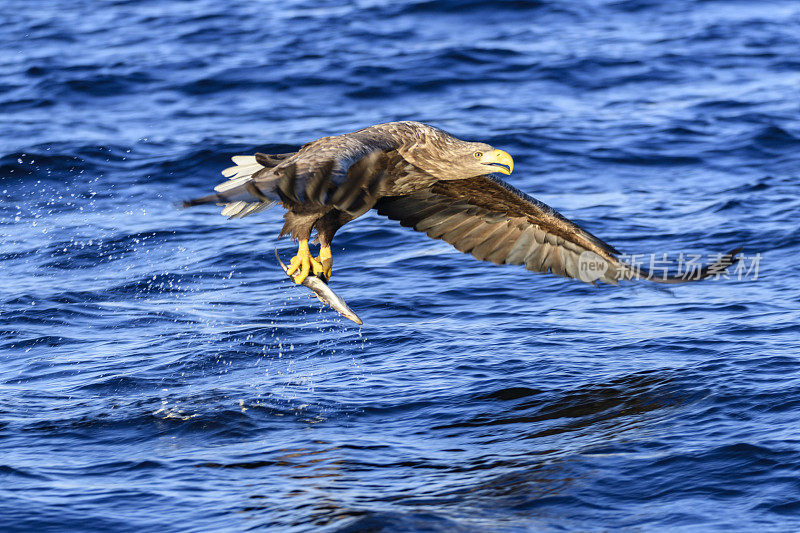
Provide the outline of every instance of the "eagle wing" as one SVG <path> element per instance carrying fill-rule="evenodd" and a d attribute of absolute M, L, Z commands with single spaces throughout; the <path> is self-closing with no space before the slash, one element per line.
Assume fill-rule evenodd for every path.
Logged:
<path fill-rule="evenodd" d="M 290 201 L 315 206 L 332 206 L 343 211 L 351 212 L 361 208 L 366 196 L 373 196 L 377 194 L 386 176 L 386 153 L 399 147 L 399 140 L 391 136 L 373 136 L 367 139 L 349 135 L 325 137 L 304 146 L 295 154 L 281 162 L 270 171 L 262 172 L 262 176 L 253 176 L 257 186 L 263 184 L 273 188 Z"/>
<path fill-rule="evenodd" d="M 438 181 L 431 186 L 406 195 L 381 198 L 376 205 L 377 212 L 406 226 L 425 233 L 431 238 L 444 240 L 460 251 L 471 254 L 478 259 L 500 264 L 524 264 L 529 271 L 547 272 L 588 282 L 598 280 L 616 285 L 619 279 L 645 278 L 666 283 L 678 283 L 707 277 L 723 270 L 732 264 L 738 249 L 727 254 L 715 263 L 704 268 L 690 279 L 679 277 L 655 277 L 619 260 L 617 250 L 569 220 L 552 208 L 520 191 L 501 180 L 488 175 L 461 180 Z M 598 264 L 605 268 L 596 268 L 593 273 L 580 270 L 591 263 Z"/>
<path fill-rule="evenodd" d="M 233 158 L 235 165 L 222 171 L 229 179 L 215 187 L 217 193 L 185 202 L 186 206 L 212 202 L 226 204 L 223 214 L 233 218 L 239 218 L 260 211 L 278 201 L 300 204 L 311 210 L 329 206 L 356 216 L 362 214 L 374 204 L 387 178 L 391 176 L 399 154 L 415 131 L 412 123 L 389 123 L 342 135 L 321 138 L 306 144 L 294 153 L 273 155 L 258 153 L 253 156 L 237 156 Z"/>

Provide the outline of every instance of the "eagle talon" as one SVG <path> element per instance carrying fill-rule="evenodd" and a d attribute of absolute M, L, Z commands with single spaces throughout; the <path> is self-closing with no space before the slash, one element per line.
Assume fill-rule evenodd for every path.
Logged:
<path fill-rule="evenodd" d="M 296 284 L 301 284 L 310 273 L 317 275 L 323 272 L 322 264 L 316 259 L 311 256 L 307 239 L 302 239 L 299 243 L 297 255 L 292 258 L 286 272 L 293 280 Z"/>
<path fill-rule="evenodd" d="M 326 269 L 321 257 L 312 258 L 312 268 L 313 274 L 321 279 L 327 283 L 330 277 L 330 269 Z"/>
<path fill-rule="evenodd" d="M 302 259 L 300 255 L 296 255 L 296 256 L 292 258 L 287 268 L 287 274 L 291 276 L 301 265 L 301 259 Z"/>
<path fill-rule="evenodd" d="M 315 270 L 314 274 L 327 283 L 330 279 L 332 275 L 332 255 L 330 246 L 322 246 L 320 250 L 320 255 L 314 260 L 319 263 L 319 271 Z"/>
<path fill-rule="evenodd" d="M 326 282 L 330 276 L 330 267 L 326 270 L 324 266 L 324 259 L 318 259 L 311 256 L 311 252 L 308 248 L 308 239 L 302 239 L 297 248 L 297 253 L 290 262 L 286 270 L 286 274 L 299 285 L 311 274 L 315 275 Z M 320 257 L 325 257 L 324 251 L 320 253 Z"/>

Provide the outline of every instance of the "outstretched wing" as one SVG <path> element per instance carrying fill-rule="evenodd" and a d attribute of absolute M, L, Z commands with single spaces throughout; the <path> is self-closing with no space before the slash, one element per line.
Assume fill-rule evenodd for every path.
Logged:
<path fill-rule="evenodd" d="M 392 138 L 374 139 L 369 142 L 347 135 L 332 137 L 323 137 L 304 146 L 295 154 L 281 162 L 270 171 L 254 177 L 256 184 L 276 189 L 282 197 L 290 201 L 307 204 L 331 205 L 348 212 L 354 191 L 376 189 L 380 184 L 382 175 L 381 170 L 382 155 L 387 151 L 395 148 L 397 144 Z"/>
<path fill-rule="evenodd" d="M 659 282 L 678 283 L 707 277 L 728 267 L 739 250 L 735 250 L 716 263 L 696 272 L 692 279 L 672 277 L 658 278 L 650 276 L 617 259 L 617 250 L 569 220 L 550 207 L 492 176 L 480 176 L 463 180 L 439 181 L 430 187 L 402 196 L 383 197 L 376 205 L 377 212 L 399 222 L 404 226 L 426 233 L 429 237 L 446 241 L 460 251 L 471 254 L 478 259 L 500 264 L 524 264 L 529 271 L 547 272 L 588 282 L 598 280 L 615 284 L 621 279 L 646 278 Z"/>
<path fill-rule="evenodd" d="M 277 201 L 301 204 L 310 209 L 327 206 L 358 216 L 371 207 L 386 179 L 400 158 L 397 149 L 402 146 L 408 131 L 393 124 L 384 124 L 343 135 L 321 138 L 306 144 L 295 153 L 270 155 L 234 156 L 235 166 L 225 169 L 222 174 L 230 179 L 214 188 L 218 193 L 186 202 L 185 206 L 212 202 L 227 204 L 223 213 L 233 218 L 252 214 Z"/>

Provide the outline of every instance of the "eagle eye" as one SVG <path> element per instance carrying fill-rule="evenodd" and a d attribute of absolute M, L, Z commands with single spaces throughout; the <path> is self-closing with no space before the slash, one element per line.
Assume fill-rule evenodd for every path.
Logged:
<path fill-rule="evenodd" d="M 483 152 L 479 151 L 477 151 L 473 154 L 476 159 L 480 159 L 483 155 Z"/>

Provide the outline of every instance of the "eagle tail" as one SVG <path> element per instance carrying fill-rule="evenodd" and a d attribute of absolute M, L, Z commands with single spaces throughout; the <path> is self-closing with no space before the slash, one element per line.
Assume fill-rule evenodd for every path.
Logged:
<path fill-rule="evenodd" d="M 256 154 L 255 156 L 237 155 L 232 158 L 235 165 L 222 170 L 222 174 L 229 179 L 215 187 L 216 193 L 185 201 L 182 204 L 184 208 L 210 203 L 214 203 L 225 206 L 221 214 L 230 218 L 241 218 L 267 209 L 276 203 L 279 198 L 265 180 L 256 183 L 255 179 L 263 169 L 271 168 L 260 163 L 259 159 L 263 160 L 263 154 Z"/>

